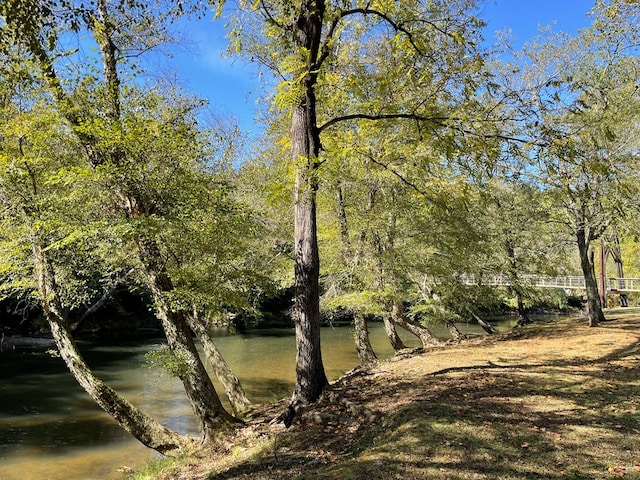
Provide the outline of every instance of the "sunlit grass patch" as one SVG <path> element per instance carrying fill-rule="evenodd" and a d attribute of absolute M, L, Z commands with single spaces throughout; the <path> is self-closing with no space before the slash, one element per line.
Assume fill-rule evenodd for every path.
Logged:
<path fill-rule="evenodd" d="M 168 457 L 164 457 L 149 463 L 141 470 L 131 473 L 128 477 L 129 480 L 151 480 L 159 478 L 166 478 L 172 474 L 172 472 L 177 471 L 184 468 L 184 464 L 177 462 L 175 458 Z"/>

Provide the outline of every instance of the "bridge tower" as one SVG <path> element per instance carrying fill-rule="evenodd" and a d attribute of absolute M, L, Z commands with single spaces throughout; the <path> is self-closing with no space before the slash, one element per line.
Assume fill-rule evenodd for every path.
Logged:
<path fill-rule="evenodd" d="M 615 232 L 612 236 L 604 236 L 600 239 L 599 252 L 599 291 L 602 306 L 606 306 L 607 288 L 606 264 L 608 256 L 610 255 L 616 266 L 618 282 L 618 290 L 624 290 L 624 280 L 623 265 L 619 240 L 618 236 Z M 621 292 L 619 297 L 620 307 L 628 307 L 627 293 Z"/>

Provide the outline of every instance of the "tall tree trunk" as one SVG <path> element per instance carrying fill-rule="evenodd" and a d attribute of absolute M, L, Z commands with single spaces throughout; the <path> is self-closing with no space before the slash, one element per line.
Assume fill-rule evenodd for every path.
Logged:
<path fill-rule="evenodd" d="M 428 349 L 430 347 L 443 345 L 444 343 L 434 335 L 432 333 L 428 328 L 414 321 L 407 318 L 404 314 L 403 306 L 401 301 L 396 300 L 393 304 L 392 311 L 392 318 L 394 323 L 408 331 L 420 339 L 424 349 Z"/>
<path fill-rule="evenodd" d="M 508 272 L 511 283 L 511 289 L 515 294 L 517 306 L 517 326 L 523 326 L 531 322 L 526 313 L 524 308 L 523 297 L 518 276 L 519 273 L 518 268 L 518 264 L 515 252 L 515 248 L 511 236 L 507 233 L 508 237 L 505 241 L 505 248 L 509 264 Z M 501 207 L 500 201 L 496 198 L 497 207 Z"/>
<path fill-rule="evenodd" d="M 623 262 L 621 254 L 620 244 L 618 236 L 616 232 L 613 236 L 613 246 L 609 248 L 611 253 L 614 261 L 616 265 L 616 271 L 618 279 L 618 286 L 619 290 L 621 290 L 619 301 L 621 307 L 628 307 L 628 297 L 626 293 L 622 291 L 625 287 L 623 266 Z"/>
<path fill-rule="evenodd" d="M 247 397 L 245 392 L 238 378 L 232 371 L 204 326 L 195 315 L 187 315 L 187 319 L 190 327 L 199 340 L 202 346 L 209 364 L 223 387 L 231 404 L 234 414 L 238 415 L 247 410 L 251 403 Z"/>
<path fill-rule="evenodd" d="M 362 366 L 371 366 L 377 362 L 377 357 L 370 343 L 366 317 L 360 311 L 356 311 L 354 314 L 355 339 L 357 352 Z"/>
<path fill-rule="evenodd" d="M 589 321 L 589 326 L 594 327 L 599 326 L 605 319 L 601 304 L 595 272 L 595 267 L 593 257 L 593 253 L 589 251 L 590 241 L 583 226 L 576 229 L 576 238 L 579 252 L 581 268 L 584 276 L 586 290 Z"/>
<path fill-rule="evenodd" d="M 55 285 L 45 252 L 39 244 L 33 243 L 33 250 L 38 289 L 46 319 L 50 325 L 52 334 L 60 355 L 76 380 L 101 408 L 108 414 L 123 428 L 146 446 L 164 454 L 173 455 L 192 445 L 189 439 L 178 434 L 166 428 L 139 410 L 110 387 L 95 376 L 80 354 L 68 328 L 67 322 L 62 313 L 62 308 L 57 296 Z"/>
<path fill-rule="evenodd" d="M 390 307 L 389 315 L 384 315 L 383 320 L 386 334 L 395 352 L 407 348 L 397 332 L 395 318 L 403 317 L 403 302 L 398 298 L 386 306 L 387 310 Z M 387 229 L 386 242 L 385 249 L 389 252 L 395 252 L 395 241 L 397 233 L 397 216 L 395 208 L 392 208 L 389 213 L 389 225 Z M 385 291 L 385 277 L 384 266 L 382 261 L 383 253 L 382 243 L 378 237 L 378 242 L 374 244 L 378 258 L 378 287 L 381 291 Z M 401 292 L 402 288 L 400 287 L 401 281 L 391 268 L 390 281 L 396 293 Z M 396 204 L 397 195 L 397 191 L 394 186 L 391 190 L 391 199 L 393 204 Z M 373 207 L 373 198 L 369 197 L 369 206 Z M 394 314 L 394 308 L 399 311 Z"/>
<path fill-rule="evenodd" d="M 607 271 L 606 267 L 607 251 L 605 239 L 601 237 L 598 247 L 598 263 L 599 269 L 597 278 L 599 297 L 601 306 L 606 308 L 607 304 Z"/>
<path fill-rule="evenodd" d="M 344 194 L 342 186 L 342 182 L 338 179 L 336 182 L 336 189 L 337 213 L 343 250 L 342 258 L 345 263 L 351 262 L 353 256 L 346 212 L 346 203 L 344 198 Z"/>
<path fill-rule="evenodd" d="M 386 314 L 386 311 L 383 317 L 383 321 L 386 335 L 389 340 L 392 347 L 396 353 L 402 350 L 407 348 L 400 337 L 397 331 L 396 326 L 390 314 Z"/>
<path fill-rule="evenodd" d="M 291 24 L 291 28 L 295 52 L 298 56 L 299 70 L 293 73 L 295 78 L 300 78 L 300 99 L 292 106 L 291 127 L 291 147 L 292 159 L 296 170 L 294 190 L 295 297 L 293 311 L 296 334 L 296 383 L 289 407 L 283 418 L 285 425 L 289 425 L 295 416 L 298 405 L 310 403 L 316 401 L 328 383 L 322 360 L 320 340 L 319 289 L 320 262 L 317 240 L 316 210 L 317 172 L 319 165 L 320 140 L 317 122 L 315 88 L 319 68 L 318 64 L 325 4 L 325 0 L 303 0 L 301 4 L 299 13 Z"/>
<path fill-rule="evenodd" d="M 309 114 L 309 105 L 294 107 L 292 118 L 292 148 L 294 161 L 298 167 L 295 184 L 294 227 L 295 255 L 295 297 L 293 313 L 296 332 L 296 383 L 291 404 L 313 402 L 318 398 L 328 383 L 323 364 L 320 344 L 319 277 L 320 266 L 317 239 L 316 210 L 316 168 L 317 154 L 309 136 L 311 118 Z"/>

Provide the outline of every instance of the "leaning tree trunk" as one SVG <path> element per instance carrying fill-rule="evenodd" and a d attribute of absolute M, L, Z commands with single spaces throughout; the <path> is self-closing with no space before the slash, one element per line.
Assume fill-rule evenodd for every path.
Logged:
<path fill-rule="evenodd" d="M 133 274 L 134 269 L 130 269 L 127 273 L 123 279 L 104 292 L 102 296 L 93 304 L 87 309 L 81 317 L 70 325 L 69 328 L 72 333 L 77 331 L 81 327 L 83 323 L 98 311 L 113 295 L 121 286 L 123 282 L 124 278 L 128 277 L 132 272 Z"/>
<path fill-rule="evenodd" d="M 486 333 L 491 335 L 497 333 L 497 330 L 490 323 L 486 321 L 478 315 L 468 308 L 469 309 L 467 309 L 470 314 L 477 322 L 480 326 Z"/>
<path fill-rule="evenodd" d="M 167 304 L 165 294 L 174 290 L 172 281 L 161 263 L 161 256 L 156 243 L 149 239 L 138 238 L 137 243 L 139 250 L 139 254 L 144 265 L 147 276 L 147 284 L 150 288 L 156 313 L 162 325 L 170 351 L 179 358 L 185 361 L 188 368 L 179 377 L 182 382 L 202 432 L 203 442 L 212 441 L 215 432 L 237 421 L 226 411 L 202 362 L 193 340 L 192 333 L 187 320 L 188 314 L 183 311 L 176 311 Z"/>
<path fill-rule="evenodd" d="M 173 311 L 166 305 L 163 295 L 174 288 L 159 256 L 159 246 L 150 239 L 137 238 L 139 259 L 144 264 L 148 279 L 148 285 L 153 295 L 154 305 L 165 332 L 170 350 L 185 358 L 190 368 L 181 378 L 203 433 L 203 439 L 208 440 L 216 427 L 230 423 L 233 419 L 224 409 L 199 357 L 193 341 L 183 313 Z M 117 148 L 112 152 L 101 152 L 96 146 L 97 139 L 86 133 L 73 101 L 65 92 L 58 78 L 54 67 L 45 48 L 38 39 L 33 39 L 29 46 L 41 69 L 48 89 L 55 101 L 59 110 L 69 123 L 74 134 L 82 145 L 89 163 L 93 168 L 107 163 L 118 164 L 125 155 Z M 107 29 L 98 20 L 92 24 L 103 61 L 108 107 L 105 111 L 113 124 L 119 123 L 119 83 L 114 56 L 114 45 L 110 36 L 114 31 Z M 135 195 L 129 195 L 121 185 L 113 185 L 114 195 L 126 213 L 132 217 L 141 217 L 144 213 L 144 206 L 140 197 Z M 98 6 L 100 17 L 106 17 L 107 2 L 100 0 Z"/>
<path fill-rule="evenodd" d="M 400 337 L 397 331 L 396 326 L 390 315 L 385 313 L 383 317 L 383 321 L 385 329 L 386 334 L 392 347 L 396 353 L 402 350 L 407 348 Z"/>
<path fill-rule="evenodd" d="M 589 240 L 584 227 L 576 229 L 576 237 L 579 253 L 582 272 L 584 277 L 586 290 L 589 321 L 589 326 L 594 327 L 599 326 L 605 319 L 600 300 L 594 265 L 593 257 L 589 251 Z"/>
<path fill-rule="evenodd" d="M 49 324 L 59 353 L 76 380 L 82 387 L 105 412 L 115 419 L 118 424 L 146 446 L 166 455 L 174 455 L 192 444 L 188 439 L 166 428 L 139 410 L 96 376 L 93 373 L 80 354 L 73 340 L 62 319 L 57 315 L 49 311 L 46 315 Z"/>
<path fill-rule="evenodd" d="M 445 325 L 449 332 L 454 342 L 460 342 L 462 339 L 462 335 L 460 331 L 455 324 L 454 320 L 449 319 L 445 321 Z"/>
<path fill-rule="evenodd" d="M 146 446 L 164 454 L 170 455 L 177 454 L 192 444 L 190 440 L 168 429 L 139 410 L 110 387 L 95 376 L 80 354 L 68 328 L 67 322 L 62 313 L 62 309 L 57 298 L 55 286 L 48 265 L 46 255 L 41 246 L 34 245 L 33 250 L 36 267 L 36 273 L 38 288 L 44 312 L 60 355 L 76 380 L 101 408 L 108 414 L 123 428 Z"/>
<path fill-rule="evenodd" d="M 368 330 L 366 316 L 357 310 L 354 314 L 355 340 L 356 348 L 361 365 L 366 367 L 377 363 L 377 357 L 371 345 Z"/>
<path fill-rule="evenodd" d="M 141 261 L 145 268 L 156 311 L 164 330 L 170 350 L 186 361 L 188 368 L 180 377 L 201 429 L 204 442 L 211 440 L 215 431 L 230 424 L 235 420 L 224 408 L 194 344 L 191 331 L 187 323 L 186 312 L 177 310 L 166 303 L 165 294 L 174 291 L 174 286 L 161 257 L 160 247 L 155 240 L 146 235 L 141 235 L 137 240 L 138 253 Z M 105 114 L 113 124 L 119 126 L 121 122 L 121 112 L 120 103 L 121 87 L 118 73 L 117 48 L 114 39 L 117 34 L 116 28 L 110 20 L 108 2 L 104 0 L 97 0 L 97 15 L 90 26 L 100 50 L 103 68 L 106 105 Z M 127 188 L 115 188 L 116 195 L 122 198 L 124 210 L 133 218 L 148 215 L 144 199 L 137 193 L 133 193 Z M 118 164 L 126 155 L 117 147 L 110 154 L 111 160 Z"/>
<path fill-rule="evenodd" d="M 401 301 L 394 301 L 392 308 L 392 318 L 394 323 L 408 331 L 420 339 L 424 349 L 427 349 L 434 346 L 439 346 L 445 344 L 432 333 L 429 329 L 415 321 L 408 319 L 404 314 L 402 303 Z"/>
<path fill-rule="evenodd" d="M 204 326 L 194 315 L 187 315 L 188 324 L 199 340 L 204 350 L 208 362 L 224 389 L 234 412 L 237 415 L 247 410 L 251 403 L 247 397 L 245 392 L 238 378 L 232 371 Z"/>

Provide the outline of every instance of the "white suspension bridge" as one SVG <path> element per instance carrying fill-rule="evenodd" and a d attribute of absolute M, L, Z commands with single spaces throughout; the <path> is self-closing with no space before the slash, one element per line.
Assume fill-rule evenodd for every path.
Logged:
<path fill-rule="evenodd" d="M 544 288 L 558 288 L 568 290 L 586 290 L 584 277 L 580 276 L 552 276 L 530 275 L 522 275 L 518 277 L 518 281 L 533 287 Z M 464 274 L 459 277 L 460 281 L 466 285 L 507 286 L 512 286 L 512 279 L 506 275 L 484 275 L 480 277 Z M 607 293 L 617 293 L 640 292 L 640 278 L 607 278 L 605 284 Z"/>

